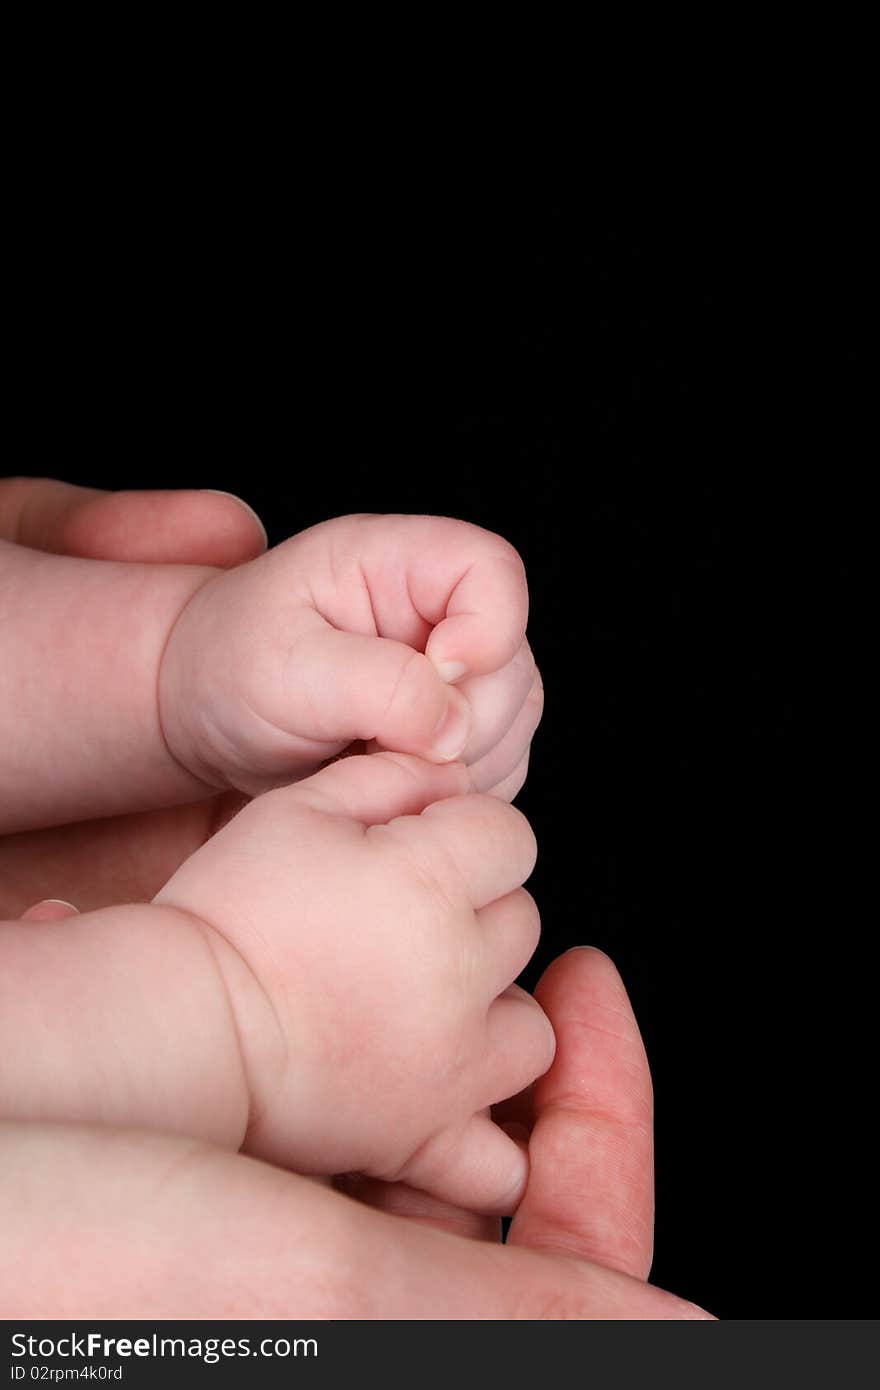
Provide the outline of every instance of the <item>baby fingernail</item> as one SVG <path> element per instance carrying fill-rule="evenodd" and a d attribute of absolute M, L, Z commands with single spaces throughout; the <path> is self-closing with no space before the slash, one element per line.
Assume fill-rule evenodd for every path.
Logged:
<path fill-rule="evenodd" d="M 447 683 L 453 683 L 466 673 L 467 668 L 465 663 L 458 661 L 446 661 L 444 662 L 435 663 L 437 671 L 442 680 Z"/>
<path fill-rule="evenodd" d="M 458 757 L 466 745 L 470 730 L 470 708 L 464 697 L 454 690 L 450 690 L 446 709 L 434 733 L 432 748 L 434 754 L 445 761 L 453 761 Z"/>

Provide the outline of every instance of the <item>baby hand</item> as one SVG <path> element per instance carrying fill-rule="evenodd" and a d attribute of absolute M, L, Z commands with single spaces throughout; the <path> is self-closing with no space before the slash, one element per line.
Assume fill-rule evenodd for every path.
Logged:
<path fill-rule="evenodd" d="M 548 1019 L 532 998 L 512 984 L 535 949 L 540 925 L 534 901 L 520 886 L 534 867 L 535 840 L 523 815 L 499 799 L 467 792 L 470 778 L 462 765 L 435 766 L 400 754 L 343 759 L 296 786 L 272 791 L 252 802 L 178 870 L 155 900 L 206 922 L 235 1017 L 251 1099 L 251 1119 L 244 1148 L 255 1155 L 306 1173 L 360 1172 L 388 1180 L 403 1180 L 454 1204 L 492 1212 L 514 1211 L 524 1188 L 527 1161 L 521 1149 L 488 1118 L 487 1107 L 522 1090 L 550 1067 L 556 1043 Z"/>
<path fill-rule="evenodd" d="M 317 525 L 248 564 L 209 580 L 190 600 L 171 633 L 160 671 L 160 716 L 167 745 L 181 764 L 212 787 L 234 787 L 251 795 L 305 777 L 354 742 L 414 754 L 436 763 L 460 759 L 471 765 L 473 787 L 510 799 L 525 781 L 529 744 L 542 712 L 542 687 L 525 634 L 528 600 L 523 564 L 513 547 L 497 536 L 462 521 L 418 516 L 350 516 Z"/>

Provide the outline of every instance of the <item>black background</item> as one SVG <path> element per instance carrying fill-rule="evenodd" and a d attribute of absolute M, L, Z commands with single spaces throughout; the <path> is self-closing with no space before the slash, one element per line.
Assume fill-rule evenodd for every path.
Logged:
<path fill-rule="evenodd" d="M 263 192 L 252 214 L 219 198 L 196 214 L 197 189 L 155 204 L 126 193 L 115 215 L 84 237 L 41 240 L 16 371 L 25 428 L 11 469 L 108 487 L 209 486 L 238 492 L 260 512 L 273 543 L 316 520 L 357 510 L 459 515 L 505 534 L 525 557 L 532 593 L 531 639 L 546 682 L 547 709 L 520 804 L 534 823 L 542 854 L 531 886 L 543 912 L 544 938 L 528 982 L 563 948 L 588 941 L 610 952 L 629 987 L 652 1063 L 657 1107 L 657 1243 L 653 1280 L 725 1317 L 853 1317 L 873 1312 L 865 1217 L 870 1089 L 850 1072 L 863 1051 L 855 997 L 870 928 L 851 887 L 848 811 L 859 783 L 844 671 L 852 549 L 849 518 L 865 504 L 840 470 L 852 447 L 846 409 L 826 408 L 865 371 L 858 344 L 858 275 L 849 239 L 806 253 L 759 201 L 745 211 L 644 205 L 632 216 L 606 217 L 601 200 L 524 188 L 503 199 L 446 181 L 443 196 L 411 196 L 404 176 L 392 199 L 369 185 L 310 200 L 279 220 L 286 192 Z M 829 414 L 836 418 L 833 452 L 820 435 Z"/>

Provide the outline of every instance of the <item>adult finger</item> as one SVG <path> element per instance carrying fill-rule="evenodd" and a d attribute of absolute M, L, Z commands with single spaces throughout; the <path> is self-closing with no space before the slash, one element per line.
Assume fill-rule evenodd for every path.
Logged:
<path fill-rule="evenodd" d="M 650 1267 L 653 1237 L 653 1179 L 652 1090 L 647 1060 L 627 994 L 612 961 L 596 950 L 582 948 L 567 952 L 547 969 L 535 992 L 556 1031 L 557 1053 L 550 1071 L 533 1087 L 534 1120 L 530 1143 L 531 1179 L 508 1236 L 509 1243 L 547 1250 L 561 1250 L 644 1279 Z"/>
<path fill-rule="evenodd" d="M 85 558 L 133 562 L 188 563 L 228 568 L 260 555 L 266 548 L 266 534 L 261 522 L 248 504 L 230 494 L 207 490 L 106 492 L 49 479 L 9 478 L 0 480 L 0 538 L 36 549 Z"/>
<path fill-rule="evenodd" d="M 6 1180 L 0 1187 L 0 1223 L 9 1257 L 0 1264 L 0 1301 L 11 1318 L 179 1317 L 481 1320 L 589 1318 L 705 1319 L 706 1313 L 642 1282 L 583 1260 L 459 1237 L 411 1221 L 393 1220 L 311 1181 L 239 1155 L 156 1134 L 31 1124 L 0 1126 L 0 1159 Z M 77 1247 L 77 1278 L 62 1277 L 72 1240 Z"/>

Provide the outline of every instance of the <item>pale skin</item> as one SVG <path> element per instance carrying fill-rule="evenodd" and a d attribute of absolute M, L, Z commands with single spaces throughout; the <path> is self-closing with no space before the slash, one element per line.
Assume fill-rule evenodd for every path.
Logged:
<path fill-rule="evenodd" d="M 76 559 L 124 561 L 140 565 L 196 566 L 235 567 L 260 555 L 265 547 L 265 534 L 256 518 L 234 499 L 209 493 L 104 493 L 48 480 L 0 479 L 0 541 Z M 246 798 L 233 791 L 214 793 L 199 785 L 187 803 L 134 812 L 125 803 L 133 797 L 129 771 L 121 788 L 111 789 L 106 799 L 125 808 L 122 814 L 108 813 L 78 824 L 87 814 L 72 805 L 73 822 L 0 836 L 0 917 L 15 917 L 40 898 L 57 893 L 87 910 L 125 902 L 148 902 L 184 858 L 207 839 Z M 478 788 L 509 800 L 515 795 L 527 774 L 529 742 L 543 710 L 543 689 L 526 642 L 506 669 L 494 676 L 459 680 L 457 687 L 471 702 L 474 721 L 498 741 L 484 753 L 474 740 L 462 751 Z M 10 821 L 23 811 L 5 810 Z M 70 722 L 66 707 L 61 722 Z"/>
<path fill-rule="evenodd" d="M 4 579 L 7 714 L 18 709 L 19 752 L 4 762 L 7 818 L 46 817 L 49 796 L 65 816 L 114 805 L 121 785 L 169 801 L 215 786 L 249 792 L 304 779 L 258 797 L 180 867 L 148 906 L 121 905 L 36 934 L 11 921 L 0 926 L 0 1051 L 8 1059 L 0 1077 L 0 1115 L 142 1126 L 209 1139 L 311 1173 L 349 1171 L 400 1179 L 479 1210 L 511 1212 L 522 1196 L 527 1168 L 523 1149 L 492 1123 L 486 1111 L 545 1071 L 553 1055 L 552 1031 L 534 1001 L 511 987 L 538 940 L 538 912 L 521 886 L 535 862 L 532 832 L 498 791 L 521 774 L 535 717 L 536 672 L 524 638 L 527 601 L 521 562 L 505 541 L 462 523 L 430 518 L 356 517 L 320 526 L 233 572 L 64 558 L 8 544 L 0 556 Z M 436 762 L 380 753 L 309 772 L 355 740 L 420 749 Z M 444 765 L 466 749 L 474 770 Z M 472 794 L 484 780 L 497 795 Z"/>
<path fill-rule="evenodd" d="M 617 971 L 602 953 L 584 949 L 570 952 L 550 966 L 536 991 L 559 1038 L 553 1067 L 514 1112 L 531 1126 L 530 1182 L 505 1246 L 498 1243 L 497 1223 L 437 1202 L 401 1184 L 362 1183 L 355 1200 L 259 1162 L 185 1140 L 141 1132 L 0 1124 L 0 1217 L 6 1258 L 0 1264 L 0 1306 L 7 1318 L 558 1319 L 705 1320 L 710 1314 L 645 1282 L 651 1261 L 653 1204 L 650 1076 L 635 1021 Z"/>
<path fill-rule="evenodd" d="M 17 731 L 0 768 L 0 830 L 6 833 L 175 805 L 230 789 L 251 795 L 307 776 L 356 741 L 443 762 L 461 759 L 472 766 L 475 788 L 510 798 L 524 779 L 530 741 L 541 712 L 541 683 L 525 637 L 527 594 L 522 562 L 505 540 L 464 522 L 425 517 L 348 517 L 322 524 L 229 571 L 194 565 L 116 563 L 55 555 L 0 541 L 0 727 Z"/>
<path fill-rule="evenodd" d="M 303 782 L 259 796 L 185 862 L 149 904 L 109 908 L 35 930 L 27 922 L 0 923 L 0 1113 L 5 1118 L 96 1122 L 189 1134 L 314 1174 L 354 1171 L 407 1181 L 447 1200 L 486 1211 L 513 1212 L 523 1193 L 527 1168 L 523 1150 L 484 1115 L 489 1106 L 515 1094 L 547 1069 L 554 1053 L 553 1032 L 535 1001 L 512 985 L 534 951 L 539 929 L 537 909 L 521 885 L 534 866 L 535 841 L 523 815 L 501 799 L 468 791 L 471 776 L 461 765 L 434 765 L 407 755 L 379 753 L 340 760 Z"/>
<path fill-rule="evenodd" d="M 79 558 L 165 564 L 194 564 L 226 569 L 258 557 L 266 548 L 265 532 L 254 514 L 236 499 L 207 492 L 127 492 L 111 494 L 52 480 L 0 478 L 0 539 L 33 549 Z M 30 905 L 53 894 L 75 902 L 84 911 L 121 903 L 148 902 L 185 858 L 201 845 L 244 799 L 236 793 L 209 796 L 180 806 L 68 824 L 0 837 L 0 919 L 20 916 Z"/>
<path fill-rule="evenodd" d="M 703 1313 L 641 1283 L 650 1261 L 650 1082 L 634 1023 L 612 966 L 594 952 L 565 957 L 542 983 L 542 999 L 561 1039 L 557 1060 L 536 1093 L 539 1122 L 532 1133 L 532 1175 L 510 1239 L 515 1246 L 543 1251 L 538 1264 L 515 1264 L 512 1247 L 496 1248 L 491 1267 L 473 1263 L 474 1241 L 492 1239 L 492 1223 L 440 1205 L 402 1184 L 360 1183 L 361 1200 L 458 1233 L 453 1247 L 402 1239 L 400 1220 L 374 1213 L 365 1227 L 349 1202 L 338 1216 L 338 1194 L 322 1193 L 318 1234 L 309 1222 L 316 1191 L 306 1180 L 172 1139 L 7 1124 L 0 1151 L 14 1210 L 1 1214 L 17 1278 L 0 1300 L 9 1315 L 270 1316 L 317 1316 L 314 1271 L 324 1270 L 333 1316 L 705 1317 Z M 24 508 L 9 509 L 9 484 L 0 484 L 0 528 L 12 515 L 15 539 L 101 557 L 180 561 L 189 559 L 233 565 L 262 547 L 258 528 L 228 500 L 191 494 L 111 498 L 53 483 L 26 483 Z M 16 912 L 49 888 L 88 891 L 87 906 L 149 896 L 228 813 L 222 799 L 168 810 L 11 837 L 0 844 L 7 900 Z M 197 1177 L 203 1204 L 186 1197 L 187 1221 L 151 1209 L 138 1235 L 137 1197 L 156 1188 L 180 1192 L 174 1174 L 189 1170 Z M 159 506 L 180 523 L 149 534 L 137 522 L 139 511 Z M 277 1249 L 277 1219 L 283 1204 L 297 1232 L 295 1251 Z M 248 1219 L 218 1226 L 211 1213 L 238 1195 Z M 73 909 L 50 901 L 25 914 L 33 921 L 58 921 Z M 353 1244 L 362 1249 L 368 1274 L 360 1281 L 349 1264 Z M 456 1290 L 474 1282 L 475 1301 L 462 1313 Z M 86 884 L 81 869 L 85 847 L 92 847 L 95 871 Z M 192 514 L 214 509 L 201 537 Z M 52 1274 L 69 1268 L 76 1249 L 77 1280 Z M 603 991 L 616 1025 L 610 1030 L 602 1006 Z M 152 545 L 148 554 L 134 554 L 131 540 Z M 47 1260 L 26 1258 L 37 1248 L 54 1256 Z M 89 1213 L 101 1209 L 97 1228 Z"/>

